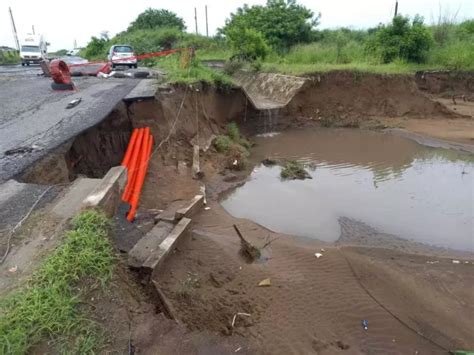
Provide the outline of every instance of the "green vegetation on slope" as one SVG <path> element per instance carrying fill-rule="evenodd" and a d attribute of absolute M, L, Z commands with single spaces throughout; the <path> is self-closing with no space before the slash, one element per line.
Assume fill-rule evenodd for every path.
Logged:
<path fill-rule="evenodd" d="M 0 65 L 19 64 L 21 60 L 20 59 L 19 53 L 16 51 L 8 51 L 6 52 L 0 51 Z"/>
<path fill-rule="evenodd" d="M 112 275 L 114 261 L 113 250 L 108 238 L 109 221 L 103 214 L 92 210 L 81 213 L 73 221 L 73 229 L 66 233 L 64 242 L 46 259 L 42 265 L 32 276 L 24 288 L 9 296 L 0 302 L 0 354 L 24 354 L 35 345 L 44 340 L 57 344 L 58 348 L 73 353 L 92 353 L 98 345 L 99 339 L 98 329 L 78 308 L 83 290 L 81 282 L 85 281 L 89 284 L 98 283 L 103 285 Z"/>
<path fill-rule="evenodd" d="M 232 14 L 217 36 L 210 38 L 183 32 L 182 20 L 170 11 L 149 9 L 143 13 L 123 32 L 111 39 L 94 37 L 82 53 L 89 59 L 105 58 L 108 50 L 112 44 L 131 44 L 139 54 L 174 48 L 192 47 L 196 49 L 196 58 L 191 66 L 182 65 L 181 60 L 160 58 L 146 60 L 141 63 L 150 66 L 158 65 L 169 72 L 168 81 L 173 82 L 183 82 L 204 81 L 222 83 L 230 83 L 230 78 L 222 74 L 217 74 L 196 62 L 203 60 L 224 60 L 238 64 L 227 64 L 226 68 L 236 68 L 245 67 L 255 70 L 273 71 L 291 74 L 299 74 L 335 70 L 353 70 L 382 73 L 412 73 L 418 70 L 443 69 L 464 70 L 474 70 L 474 19 L 458 23 L 452 18 L 441 16 L 436 24 L 427 26 L 421 17 L 398 16 L 389 23 L 365 30 L 355 30 L 344 28 L 333 30 L 317 30 L 319 16 L 295 1 L 268 0 L 266 5 L 244 6 Z"/>
<path fill-rule="evenodd" d="M 251 143 L 241 136 L 239 126 L 234 122 L 232 122 L 227 125 L 227 131 L 225 135 L 219 135 L 214 139 L 213 144 L 217 151 L 226 154 L 227 158 L 227 166 L 229 169 L 242 170 L 247 166 L 249 153 L 248 149 L 251 147 Z"/>

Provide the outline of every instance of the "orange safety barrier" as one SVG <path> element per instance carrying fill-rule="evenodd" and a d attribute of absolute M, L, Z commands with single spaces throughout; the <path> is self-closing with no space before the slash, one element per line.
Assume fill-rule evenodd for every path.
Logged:
<path fill-rule="evenodd" d="M 149 132 L 149 128 L 147 128 L 146 133 L 143 139 L 143 143 L 141 147 L 141 152 L 139 160 L 139 164 L 137 168 L 136 178 L 133 182 L 132 192 L 129 200 L 131 208 L 127 216 L 127 220 L 131 222 L 134 220 L 138 205 L 145 178 L 148 168 L 151 151 L 153 143 L 153 138 Z"/>

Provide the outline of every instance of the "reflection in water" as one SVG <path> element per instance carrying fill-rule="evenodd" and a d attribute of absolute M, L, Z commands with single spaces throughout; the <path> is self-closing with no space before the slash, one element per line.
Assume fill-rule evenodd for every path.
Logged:
<path fill-rule="evenodd" d="M 251 219 L 271 229 L 289 234 L 305 236 L 330 241 L 338 240 L 340 233 L 338 217 L 347 217 L 363 221 L 383 232 L 425 243 L 457 249 L 474 251 L 473 231 L 474 171 L 474 160 L 472 156 L 453 151 L 423 147 L 412 141 L 388 134 L 355 130 L 333 129 L 309 129 L 289 131 L 272 137 L 257 137 L 253 157 L 256 163 L 265 158 L 296 159 L 317 165 L 311 173 L 313 180 L 295 181 L 281 181 L 279 177 L 280 167 L 270 167 L 258 166 L 246 184 L 233 192 L 222 204 L 232 215 Z"/>

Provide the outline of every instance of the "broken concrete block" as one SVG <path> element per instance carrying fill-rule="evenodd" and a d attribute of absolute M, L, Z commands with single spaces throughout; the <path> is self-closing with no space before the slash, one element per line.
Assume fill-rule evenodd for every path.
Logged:
<path fill-rule="evenodd" d="M 127 181 L 127 169 L 121 166 L 117 166 L 110 169 L 95 189 L 83 200 L 83 208 L 95 208 L 100 207 L 109 217 L 113 216 L 121 200 L 121 196 Z"/>
<path fill-rule="evenodd" d="M 128 254 L 128 265 L 133 268 L 140 268 L 144 263 L 152 254 L 154 252 L 159 249 L 159 247 L 162 242 L 170 233 L 174 227 L 174 224 L 169 222 L 161 221 L 153 227 L 153 229 L 140 239 L 130 251 Z"/>
<path fill-rule="evenodd" d="M 192 220 L 187 218 L 182 218 L 170 233 L 160 244 L 158 249 L 153 252 L 143 265 L 143 268 L 157 272 L 160 266 L 166 259 L 169 254 L 174 248 L 179 240 L 181 238 L 185 235 L 189 226 Z"/>
<path fill-rule="evenodd" d="M 191 217 L 196 213 L 203 208 L 204 204 L 204 196 L 202 195 L 196 195 L 187 206 L 181 208 L 176 211 L 176 220 L 178 220 L 184 217 L 190 218 Z"/>

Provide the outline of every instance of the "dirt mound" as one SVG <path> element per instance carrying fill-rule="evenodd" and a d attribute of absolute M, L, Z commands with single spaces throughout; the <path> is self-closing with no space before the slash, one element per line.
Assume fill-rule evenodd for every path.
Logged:
<path fill-rule="evenodd" d="M 474 100 L 474 72 L 444 71 L 437 71 L 435 72 L 417 72 L 415 76 L 415 80 L 420 90 L 425 91 L 431 94 L 439 95 L 443 97 L 461 96 L 466 95 Z"/>
<path fill-rule="evenodd" d="M 397 117 L 404 116 L 434 118 L 439 116 L 455 118 L 456 114 L 424 95 L 418 88 L 412 77 L 404 75 L 388 75 L 354 72 L 336 71 L 312 76 L 310 81 L 306 85 L 294 98 L 286 108 L 287 114 L 298 117 L 311 118 L 318 120 L 341 120 L 366 119 L 370 117 Z"/>

